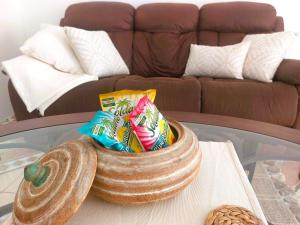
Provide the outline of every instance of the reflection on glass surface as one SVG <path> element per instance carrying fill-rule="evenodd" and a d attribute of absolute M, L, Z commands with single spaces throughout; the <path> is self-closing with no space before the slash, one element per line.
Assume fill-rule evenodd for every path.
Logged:
<path fill-rule="evenodd" d="M 279 139 L 251 132 L 235 129 L 209 125 L 190 123 L 183 123 L 194 131 L 200 141 L 218 141 L 223 142 L 229 140 L 233 142 L 239 157 L 243 165 L 246 165 L 261 160 L 287 160 L 300 161 L 300 145 Z M 83 123 L 76 123 L 78 124 L 63 125 L 31 130 L 1 137 L 0 138 L 0 153 L 11 148 L 20 148 L 29 149 L 46 152 L 47 150 L 56 146 L 68 140 L 76 139 L 80 136 L 77 130 Z"/>
<path fill-rule="evenodd" d="M 196 134 L 200 141 L 218 141 L 223 142 L 229 140 L 233 143 L 236 149 L 238 155 L 243 165 L 246 165 L 257 161 L 266 160 L 285 160 L 300 161 L 300 145 L 295 144 L 287 141 L 272 137 L 251 132 L 235 129 L 215 126 L 199 124 L 189 123 L 185 123 L 185 125 L 192 129 Z"/>
<path fill-rule="evenodd" d="M 23 177 L 23 167 L 28 164 L 36 161 L 39 157 L 50 149 L 66 141 L 78 138 L 80 136 L 77 130 L 83 123 L 72 124 L 50 127 L 21 132 L 1 137 L 0 138 L 0 217 L 9 213 L 12 209 L 12 203 L 19 184 Z M 251 182 L 255 170 L 256 162 L 266 160 L 286 160 L 300 162 L 300 145 L 296 144 L 276 138 L 251 132 L 235 129 L 215 126 L 202 124 L 188 123 L 183 124 L 193 130 L 198 137 L 199 141 L 211 141 L 224 142 L 230 140 L 234 145 L 241 162 L 248 174 L 249 179 Z M 264 199 L 258 196 L 260 202 L 264 207 Z M 252 184 L 255 190 L 256 189 L 254 180 Z"/>

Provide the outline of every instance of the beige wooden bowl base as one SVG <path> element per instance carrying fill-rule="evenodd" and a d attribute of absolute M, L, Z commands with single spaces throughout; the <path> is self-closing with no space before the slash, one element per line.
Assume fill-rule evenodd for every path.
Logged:
<path fill-rule="evenodd" d="M 95 142 L 98 156 L 98 162 L 96 176 L 91 190 L 97 196 L 109 202 L 121 204 L 141 204 L 159 201 L 173 197 L 193 181 L 199 171 L 202 153 L 199 148 L 198 140 L 195 134 L 188 128 L 175 121 L 171 120 L 169 122 L 177 134 L 177 141 L 172 145 L 166 148 L 157 151 L 138 153 L 123 153 L 105 149 Z"/>

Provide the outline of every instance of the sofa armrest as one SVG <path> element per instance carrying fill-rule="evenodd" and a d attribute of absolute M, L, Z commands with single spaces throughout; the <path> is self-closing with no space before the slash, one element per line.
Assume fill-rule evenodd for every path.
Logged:
<path fill-rule="evenodd" d="M 284 59 L 281 63 L 276 72 L 274 79 L 280 81 L 290 84 L 295 85 L 300 85 L 300 60 L 292 59 Z"/>

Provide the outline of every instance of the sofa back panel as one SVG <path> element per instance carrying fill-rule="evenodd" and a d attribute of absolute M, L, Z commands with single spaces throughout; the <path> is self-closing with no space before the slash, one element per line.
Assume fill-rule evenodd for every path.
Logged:
<path fill-rule="evenodd" d="M 133 69 L 134 73 L 144 76 L 165 76 L 180 77 L 184 73 L 185 67 L 189 54 L 190 45 L 193 43 L 197 43 L 197 39 L 196 32 L 190 32 L 185 34 L 169 33 L 154 33 L 138 32 L 138 30 L 135 34 L 134 48 Z"/>
<path fill-rule="evenodd" d="M 218 36 L 218 45 L 221 46 L 231 45 L 241 42 L 245 36 L 245 34 L 243 33 L 219 33 Z"/>
<path fill-rule="evenodd" d="M 80 3 L 71 5 L 66 9 L 65 14 L 63 21 L 63 26 L 72 26 L 88 30 L 95 30 L 118 31 L 127 31 L 133 29 L 133 24 L 134 9 L 131 5 L 123 3 L 111 2 L 89 2 L 85 3 Z"/>
<path fill-rule="evenodd" d="M 210 31 L 200 31 L 198 34 L 198 43 L 202 45 L 215 46 L 219 46 L 232 45 L 238 43 L 242 41 L 246 34 L 242 33 L 221 33 Z"/>
<path fill-rule="evenodd" d="M 281 31 L 283 30 L 283 21 L 281 17 L 277 17 L 275 8 L 269 4 L 246 2 L 231 2 L 227 3 L 219 3 L 207 4 L 200 8 L 199 17 L 199 24 L 198 43 L 203 45 L 222 46 L 235 44 L 241 42 L 246 34 L 263 33 L 267 33 Z"/>
<path fill-rule="evenodd" d="M 146 4 L 141 6 L 136 10 L 135 19 L 135 30 L 133 48 L 133 73 L 145 76 L 165 76 L 180 77 L 184 72 L 185 66 L 188 58 L 190 46 L 193 43 L 197 43 L 197 38 L 198 10 L 197 6 L 190 4 L 158 3 L 153 4 Z"/>
<path fill-rule="evenodd" d="M 135 18 L 135 29 L 139 31 L 152 32 L 169 32 L 176 33 L 191 32 L 197 30 L 198 20 L 198 6 L 190 4 L 168 3 L 153 3 L 143 5 L 137 8 Z"/>
<path fill-rule="evenodd" d="M 201 7 L 199 15 L 199 29 L 203 30 L 221 32 L 226 32 L 253 33 L 272 32 L 274 29 L 276 21 L 276 10 L 272 5 L 260 3 L 244 2 L 230 2 L 228 3 L 217 3 L 207 4 Z"/>
<path fill-rule="evenodd" d="M 217 46 L 218 44 L 218 34 L 217 32 L 209 31 L 202 31 L 198 33 L 198 44 L 210 46 Z"/>
<path fill-rule="evenodd" d="M 133 38 L 134 16 L 134 9 L 131 5 L 123 3 L 111 2 L 89 2 L 83 3 L 74 4 L 70 6 L 66 9 L 64 18 L 60 21 L 62 26 L 70 26 L 88 30 L 102 30 L 107 31 L 116 47 L 120 53 L 127 65 L 131 70 L 132 58 L 132 42 Z"/>
<path fill-rule="evenodd" d="M 282 17 L 278 16 L 276 18 L 275 29 L 274 27 L 274 32 L 277 32 L 284 31 L 284 21 Z"/>

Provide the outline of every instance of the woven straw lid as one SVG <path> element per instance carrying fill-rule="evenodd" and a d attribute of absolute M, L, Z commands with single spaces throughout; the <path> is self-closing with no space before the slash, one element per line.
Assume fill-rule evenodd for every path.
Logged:
<path fill-rule="evenodd" d="M 205 225 L 234 225 L 232 224 L 241 225 L 264 225 L 264 224 L 261 219 L 257 218 L 253 213 L 248 210 L 244 208 L 232 205 L 223 205 L 219 207 L 210 212 L 206 220 Z"/>
<path fill-rule="evenodd" d="M 24 179 L 20 185 L 14 201 L 13 210 L 13 222 L 17 225 L 61 225 L 65 224 L 70 217 L 75 213 L 82 203 L 87 195 L 94 179 L 96 171 L 97 159 L 97 155 L 92 145 L 84 141 L 77 140 L 64 143 L 53 149 L 43 156 L 36 162 L 30 165 L 26 166 L 24 173 Z"/>

